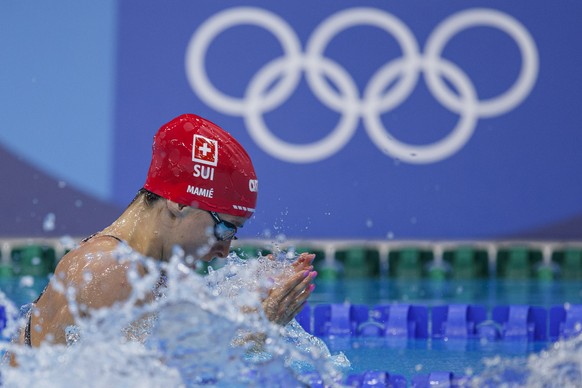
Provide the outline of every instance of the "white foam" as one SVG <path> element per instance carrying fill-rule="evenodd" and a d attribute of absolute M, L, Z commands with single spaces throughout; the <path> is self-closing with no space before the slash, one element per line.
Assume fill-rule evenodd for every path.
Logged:
<path fill-rule="evenodd" d="M 134 289 L 128 301 L 109 308 L 92 311 L 90 318 L 81 318 L 77 311 L 83 306 L 75 306 L 75 289 L 64 289 L 76 319 L 76 325 L 69 328 L 70 346 L 44 344 L 36 349 L 7 343 L 6 348 L 16 355 L 20 367 L 15 368 L 4 365 L 1 371 L 4 386 L 37 386 L 40 381 L 47 387 L 69 387 L 73 381 L 76 386 L 108 387 L 115 386 L 146 386 L 150 387 L 187 386 L 210 383 L 219 386 L 231 386 L 235 383 L 242 386 L 296 385 L 305 372 L 317 370 L 327 384 L 334 385 L 343 378 L 342 371 L 349 366 L 349 361 L 341 354 L 332 357 L 322 341 L 308 334 L 295 322 L 283 328 L 268 321 L 261 311 L 261 297 L 279 276 L 290 271 L 290 259 L 270 260 L 263 258 L 243 260 L 232 254 L 221 269 L 211 270 L 209 276 L 203 277 L 190 270 L 184 263 L 179 249 L 169 262 L 162 265 L 126 250 L 119 253 L 124 258 L 147 265 L 148 273 L 145 277 L 137 277 L 137 271 L 130 271 L 129 277 Z M 158 298 L 145 306 L 135 303 L 156 286 L 162 270 L 166 273 L 166 286 L 159 289 Z M 17 326 L 23 324 L 22 320 L 12 319 L 18 314 L 14 307 L 9 307 L 9 334 L 13 335 Z M 265 339 L 261 346 L 247 340 L 249 334 L 263 333 Z M 0 301 L 10 306 L 10 301 Z"/>

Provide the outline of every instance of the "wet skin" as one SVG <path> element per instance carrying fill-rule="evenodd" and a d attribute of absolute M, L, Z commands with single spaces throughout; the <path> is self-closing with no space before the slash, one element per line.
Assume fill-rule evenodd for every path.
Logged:
<path fill-rule="evenodd" d="M 126 300 L 132 294 L 132 287 L 127 275 L 134 264 L 130 260 L 119 259 L 117 251 L 120 242 L 110 236 L 115 236 L 126 242 L 132 249 L 144 256 L 165 260 L 169 259 L 174 246 L 180 245 L 187 254 L 204 261 L 209 261 L 216 257 L 226 257 L 229 253 L 231 241 L 216 241 L 212 235 L 214 220 L 207 212 L 163 200 L 153 206 L 146 206 L 140 201 L 130 206 L 114 223 L 92 238 L 67 254 L 60 261 L 46 291 L 34 307 L 31 322 L 31 345 L 38 346 L 44 342 L 66 344 L 65 328 L 76 323 L 70 305 L 63 291 L 72 286 L 75 290 L 74 302 L 81 317 L 89 315 L 92 310 L 111 306 L 115 303 Z M 312 262 L 315 256 L 311 254 L 301 254 L 292 266 L 292 274 L 276 280 L 274 287 L 267 292 L 262 304 L 267 318 L 274 323 L 285 325 L 300 312 L 314 288 L 313 280 L 317 274 L 313 269 Z M 246 219 L 220 213 L 220 218 L 242 227 Z M 153 298 L 153 292 L 137 303 L 144 303 Z M 146 272 L 145 268 L 137 267 L 138 272 L 143 276 Z M 20 333 L 20 342 L 24 343 L 24 333 Z"/>

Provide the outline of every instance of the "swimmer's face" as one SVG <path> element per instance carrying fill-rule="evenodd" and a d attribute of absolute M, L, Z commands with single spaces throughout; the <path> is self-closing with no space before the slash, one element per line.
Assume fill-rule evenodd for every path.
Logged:
<path fill-rule="evenodd" d="M 243 226 L 247 218 L 233 216 L 220 213 L 206 212 L 207 218 L 211 219 L 211 222 L 206 229 L 206 232 L 208 252 L 204 254 L 199 258 L 202 260 L 208 262 L 217 257 L 224 258 L 228 255 L 232 241 L 236 236 L 237 229 L 243 227 Z"/>
<path fill-rule="evenodd" d="M 208 262 L 217 257 L 221 258 L 225 258 L 229 252 L 234 230 L 242 227 L 247 219 L 243 217 L 238 217 L 221 213 L 216 213 L 212 214 L 207 211 L 193 208 L 184 209 L 185 213 L 183 221 L 176 232 L 175 237 L 178 240 L 174 242 L 183 248 L 186 254 L 192 256 L 197 259 Z M 225 239 L 220 240 L 216 237 L 222 237 Z"/>

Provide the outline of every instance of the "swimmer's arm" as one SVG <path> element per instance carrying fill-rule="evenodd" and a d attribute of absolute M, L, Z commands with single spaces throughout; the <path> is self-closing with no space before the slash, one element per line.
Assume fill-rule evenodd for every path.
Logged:
<path fill-rule="evenodd" d="M 39 346 L 44 342 L 52 344 L 67 344 L 66 329 L 76 324 L 76 315 L 86 317 L 91 309 L 109 306 L 129 295 L 130 290 L 127 285 L 127 270 L 122 268 L 111 271 L 117 263 L 107 255 L 101 255 L 95 260 L 87 260 L 85 249 L 80 249 L 71 252 L 61 260 L 43 295 L 37 303 L 32 307 L 30 331 L 30 340 L 33 347 Z M 25 328 L 23 327 L 19 336 L 19 343 L 24 344 L 24 336 Z"/>
<path fill-rule="evenodd" d="M 37 333 L 31 336 L 33 347 L 45 341 L 55 344 L 67 344 L 67 328 L 77 324 L 77 317 L 84 318 L 90 316 L 92 310 L 109 307 L 128 298 L 131 292 L 131 287 L 127 279 L 128 267 L 120 264 L 117 259 L 106 253 L 101 253 L 97 259 L 87 260 L 82 250 L 75 255 L 66 258 L 71 263 L 77 263 L 58 268 L 50 282 L 56 284 L 48 286 L 46 294 L 38 303 L 39 315 L 36 319 L 35 329 L 39 328 Z"/>
<path fill-rule="evenodd" d="M 133 295 L 133 288 L 129 276 L 132 271 L 136 271 L 137 277 L 142 277 L 147 273 L 141 264 L 134 262 L 120 261 L 116 258 L 111 258 L 108 260 L 103 260 L 98 265 L 91 268 L 91 277 L 85 274 L 85 278 L 89 277 L 90 281 L 86 283 L 79 294 L 78 301 L 81 310 L 83 314 L 90 314 L 92 310 L 111 307 L 118 303 L 126 302 Z M 152 317 L 145 315 L 131 323 L 126 332 L 126 336 L 128 340 L 144 340 L 135 336 L 136 331 L 131 329 L 133 327 L 142 327 L 144 322 Z M 154 300 L 154 291 L 137 297 L 133 302 L 135 306 L 139 306 Z"/>
<path fill-rule="evenodd" d="M 116 303 L 127 299 L 131 293 L 132 289 L 128 279 L 130 266 L 126 264 L 121 264 L 112 252 L 117 245 L 111 244 L 88 244 L 68 253 L 59 263 L 52 279 L 44 294 L 34 307 L 30 330 L 31 334 L 31 345 L 35 347 L 44 342 L 55 344 L 67 344 L 66 328 L 76 324 L 76 318 L 72 311 L 76 310 L 78 315 L 82 317 L 89 315 L 91 310 L 111 306 Z M 24 326 L 19 336 L 19 343 L 24 344 Z M 15 365 L 16 361 L 11 358 L 11 364 Z M 73 292 L 66 292 L 69 288 Z"/>

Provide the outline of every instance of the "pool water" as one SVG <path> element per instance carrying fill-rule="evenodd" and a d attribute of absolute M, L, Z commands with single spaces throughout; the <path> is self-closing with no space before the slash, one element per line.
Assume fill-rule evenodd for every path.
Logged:
<path fill-rule="evenodd" d="M 332 281 L 318 281 L 316 291 L 310 299 L 311 305 L 338 303 L 365 304 L 371 308 L 377 305 L 404 303 L 430 307 L 451 304 L 463 304 L 482 305 L 490 312 L 496 305 L 525 305 L 541 307 L 548 310 L 552 307 L 580 301 L 582 293 L 580 282 L 564 280 L 557 281 L 488 279 L 464 280 L 440 280 L 420 279 L 415 281 L 384 278 L 370 279 L 343 279 Z M 550 341 L 499 341 L 480 339 L 432 339 L 429 334 L 429 339 L 340 337 L 324 339 L 331 352 L 343 352 L 351 362 L 353 373 L 362 373 L 369 370 L 378 370 L 404 376 L 409 381 L 414 375 L 440 371 L 452 372 L 457 376 L 480 374 L 492 361 L 501 357 L 506 361 L 511 361 L 512 368 L 518 365 L 525 367 L 529 355 L 538 353 L 552 345 Z"/>
<path fill-rule="evenodd" d="M 80 333 L 74 338 L 67 338 L 67 346 L 44 344 L 34 349 L 3 342 L 0 350 L 12 352 L 19 364 L 19 368 L 10 368 L 4 365 L 0 371 L 3 383 L 7 386 L 35 386 L 42 380 L 43 386 L 67 387 L 75 380 L 79 386 L 193 386 L 210 383 L 215 386 L 264 386 L 297 386 L 298 380 L 307 369 L 317 371 L 324 381 L 339 381 L 342 375 L 336 366 L 345 366 L 344 358 L 331 356 L 323 341 L 308 335 L 296 324 L 284 329 L 268 320 L 265 315 L 260 313 L 261 291 L 271 286 L 277 277 L 288 277 L 293 270 L 289 263 L 264 259 L 242 262 L 234 256 L 230 264 L 203 277 L 186 267 L 182 251 L 176 251 L 169 261 L 161 263 L 127 251 L 127 247 L 119 246 L 120 253 L 127 260 L 137 260 L 148 269 L 144 277 L 130 271 L 132 291 L 129 297 L 111 307 L 97 310 L 89 315 L 75 315 L 75 327 L 69 328 Z M 0 304 L 6 306 L 7 328 L 14 329 L 22 325 L 12 303 L 28 302 L 36 297 L 36 292 L 46 284 L 46 279 L 24 277 L 19 279 L 5 279 L 2 286 L 4 291 L 24 290 L 26 295 L 10 295 L 11 301 L 0 298 Z M 136 303 L 159 282 L 163 270 L 166 287 L 159 288 L 160 295 L 147 303 Z M 257 347 L 248 338 L 249 333 L 263 333 L 267 339 Z M 130 266 L 135 272 L 138 266 Z M 79 310 L 71 309 L 73 315 Z"/>
<path fill-rule="evenodd" d="M 582 293 L 580 283 L 575 281 L 558 281 L 485 279 L 471 280 L 439 280 L 421 279 L 413 281 L 383 278 L 368 279 L 352 279 L 318 280 L 316 289 L 310 300 L 311 307 L 321 304 L 346 303 L 367 305 L 371 308 L 376 305 L 396 303 L 409 303 L 428 307 L 455 303 L 476 304 L 483 305 L 489 310 L 498 305 L 524 304 L 548 309 L 553 306 L 579 301 Z M 372 370 L 383 371 L 403 376 L 409 381 L 416 375 L 439 371 L 453 372 L 457 376 L 480 374 L 485 368 L 484 360 L 501 357 L 526 365 L 528 355 L 539 352 L 549 346 L 551 342 L 499 341 L 448 339 L 367 338 L 349 337 L 329 337 L 324 340 L 332 354 L 344 353 L 351 362 L 349 373 L 361 373 Z M 18 306 L 34 300 L 47 283 L 48 277 L 22 277 L 0 278 L 0 289 Z"/>
<path fill-rule="evenodd" d="M 457 376 L 470 376 L 482 372 L 485 367 L 484 359 L 496 357 L 500 355 L 505 358 L 519 359 L 525 365 L 526 359 L 529 354 L 540 351 L 548 346 L 548 342 L 532 342 L 482 341 L 475 339 L 463 340 L 455 339 L 443 340 L 429 339 L 425 340 L 419 339 L 354 338 L 326 338 L 325 341 L 332 353 L 343 352 L 353 365 L 350 373 L 361 373 L 371 370 L 387 371 L 391 374 L 404 376 L 409 381 L 414 375 L 440 371 L 452 372 Z"/>
<path fill-rule="evenodd" d="M 48 282 L 49 278 L 46 276 L 26 276 L 22 277 L 0 277 L 0 289 L 13 303 L 17 307 L 31 302 L 37 298 Z"/>
<path fill-rule="evenodd" d="M 579 281 L 571 280 L 549 281 L 492 279 L 458 280 L 440 280 L 420 279 L 415 281 L 383 278 L 373 278 L 371 279 L 316 280 L 316 288 L 310 298 L 311 304 L 348 302 L 354 304 L 365 304 L 371 306 L 379 304 L 400 303 L 420 304 L 429 306 L 442 304 L 461 303 L 479 304 L 489 308 L 503 304 L 528 304 L 547 308 L 566 303 L 575 303 L 582 300 L 582 285 Z M 49 281 L 47 276 L 26 276 L 24 277 L 0 277 L 0 289 L 17 305 L 26 304 L 35 299 Z"/>
<path fill-rule="evenodd" d="M 576 280 L 542 281 L 533 279 L 527 280 L 492 279 L 458 280 L 434 280 L 426 279 L 412 280 L 381 278 L 371 279 L 342 279 L 330 281 L 317 280 L 316 289 L 310 299 L 311 304 L 326 303 L 338 303 L 349 302 L 353 304 L 365 304 L 370 305 L 396 303 L 405 303 L 418 304 L 430 306 L 435 305 L 456 303 L 479 304 L 489 308 L 498 305 L 509 304 L 507 305 L 522 304 L 533 305 L 547 308 L 552 306 L 567 303 L 575 303 L 582 300 L 582 284 Z"/>

